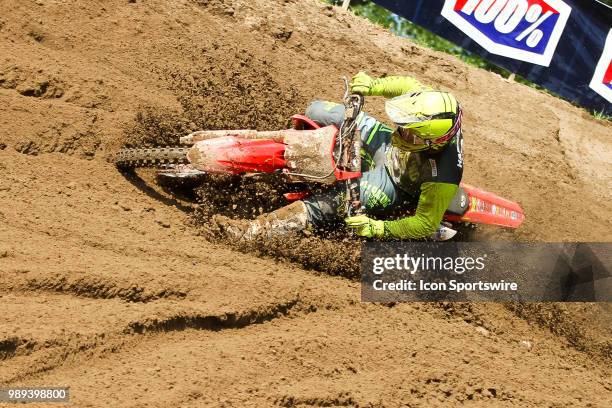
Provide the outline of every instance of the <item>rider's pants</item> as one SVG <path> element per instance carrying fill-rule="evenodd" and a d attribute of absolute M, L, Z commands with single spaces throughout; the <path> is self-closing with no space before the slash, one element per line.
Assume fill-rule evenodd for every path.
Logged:
<path fill-rule="evenodd" d="M 361 202 L 365 205 L 366 213 L 371 216 L 382 215 L 389 212 L 400 201 L 396 187 L 388 173 L 385 164 L 385 154 L 388 144 L 383 142 L 376 152 L 369 156 L 369 160 L 362 160 L 362 176 L 360 182 L 360 190 Z M 322 189 L 304 200 L 308 213 L 308 221 L 315 228 L 325 228 L 342 221 L 345 216 L 345 187 L 341 185 Z M 325 101 L 314 101 L 306 111 L 306 116 L 325 126 L 332 124 L 339 128 L 344 116 L 344 109 L 343 105 Z M 369 132 L 362 132 L 362 138 Z"/>

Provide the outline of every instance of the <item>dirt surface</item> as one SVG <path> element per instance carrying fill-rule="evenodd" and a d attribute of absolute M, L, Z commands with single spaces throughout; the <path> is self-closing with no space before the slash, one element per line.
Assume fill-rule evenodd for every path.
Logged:
<path fill-rule="evenodd" d="M 408 74 L 455 94 L 465 108 L 466 181 L 521 202 L 528 216 L 525 225 L 513 235 L 493 233 L 492 238 L 538 241 L 611 241 L 611 123 L 598 121 L 567 103 L 393 36 L 352 15 L 315 1 L 131 0 L 113 1 L 1 0 L 0 5 L 0 335 L 0 385 L 71 386 L 71 406 L 183 406 L 353 406 L 357 407 L 489 405 L 500 406 L 608 407 L 612 405 L 610 305 L 397 304 L 361 304 L 359 284 L 344 276 L 304 269 L 324 242 L 302 241 L 297 263 L 237 250 L 203 238 L 192 214 L 198 205 L 162 190 L 147 172 L 122 176 L 108 159 L 122 146 L 165 145 L 189 130 L 223 128 L 279 129 L 313 98 L 339 99 L 341 90 L 340 76 L 363 70 L 373 74 Z M 382 99 L 370 98 L 366 109 L 382 118 Z M 210 215 L 210 205 L 196 210 Z"/>

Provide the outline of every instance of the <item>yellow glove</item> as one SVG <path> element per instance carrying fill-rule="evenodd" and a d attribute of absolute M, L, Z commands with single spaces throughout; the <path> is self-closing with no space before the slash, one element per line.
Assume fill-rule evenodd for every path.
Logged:
<path fill-rule="evenodd" d="M 361 71 L 352 78 L 350 84 L 350 89 L 352 93 L 360 94 L 366 96 L 371 95 L 371 90 L 373 83 L 374 79 L 365 73 L 366 72 Z"/>
<path fill-rule="evenodd" d="M 384 236 L 385 230 L 384 221 L 375 220 L 368 217 L 364 215 L 355 216 L 346 218 L 345 222 L 348 228 L 354 229 L 357 235 L 369 238 L 380 238 Z"/>

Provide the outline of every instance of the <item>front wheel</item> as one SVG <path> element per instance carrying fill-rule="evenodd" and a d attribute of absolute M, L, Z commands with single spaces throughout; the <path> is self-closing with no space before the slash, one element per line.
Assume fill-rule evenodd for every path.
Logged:
<path fill-rule="evenodd" d="M 187 163 L 187 154 L 190 148 L 188 147 L 162 147 L 160 148 L 125 148 L 120 150 L 115 157 L 115 162 L 116 166 L 122 169 L 129 169 L 143 167 L 153 167 L 162 168 L 172 164 L 180 164 Z"/>

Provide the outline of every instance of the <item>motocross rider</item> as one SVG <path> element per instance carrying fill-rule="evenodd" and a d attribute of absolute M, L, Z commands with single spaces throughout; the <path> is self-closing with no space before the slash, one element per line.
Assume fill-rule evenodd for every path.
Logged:
<path fill-rule="evenodd" d="M 393 129 L 362 112 L 356 121 L 362 140 L 362 177 L 360 181 L 361 202 L 365 205 L 365 215 L 345 218 L 346 226 L 361 236 L 369 238 L 414 239 L 449 239 L 455 232 L 441 225 L 442 218 L 457 192 L 463 171 L 463 141 L 461 131 L 462 112 L 457 100 L 450 93 L 434 90 L 409 76 L 392 76 L 375 79 L 360 71 L 350 82 L 351 92 L 369 96 L 383 96 L 390 99 L 386 101 L 385 111 L 395 125 Z M 343 218 L 344 188 L 337 187 L 318 193 L 250 221 L 217 222 L 223 232 L 235 239 L 249 240 L 262 236 L 269 237 L 307 229 L 325 229 Z M 323 101 L 315 101 L 307 108 L 306 115 L 322 125 L 341 125 L 344 113 L 344 105 Z M 418 203 L 414 215 L 392 220 L 387 218 L 408 203 Z"/>

